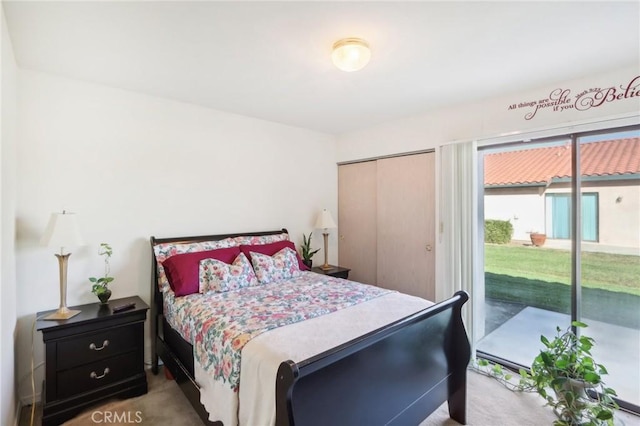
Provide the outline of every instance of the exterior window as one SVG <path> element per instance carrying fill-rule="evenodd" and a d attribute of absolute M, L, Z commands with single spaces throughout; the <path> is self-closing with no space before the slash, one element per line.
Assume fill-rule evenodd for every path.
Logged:
<path fill-rule="evenodd" d="M 571 239 L 571 227 L 570 223 L 571 211 L 571 198 L 570 194 L 546 194 L 546 232 L 549 238 L 558 239 Z M 598 242 L 598 193 L 582 193 L 582 241 Z"/>

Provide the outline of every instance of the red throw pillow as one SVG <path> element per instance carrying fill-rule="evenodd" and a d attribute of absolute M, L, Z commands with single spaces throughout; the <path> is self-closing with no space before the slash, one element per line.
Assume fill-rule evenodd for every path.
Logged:
<path fill-rule="evenodd" d="M 199 265 L 201 260 L 210 258 L 219 260 L 230 265 L 240 253 L 240 247 L 234 247 L 205 251 L 194 252 L 175 255 L 168 258 L 162 263 L 171 288 L 174 292 L 176 296 L 182 296 L 199 292 Z"/>
<path fill-rule="evenodd" d="M 272 256 L 281 250 L 286 247 L 291 248 L 296 254 L 298 262 L 299 268 L 302 271 L 306 271 L 310 269 L 303 263 L 301 258 L 296 249 L 295 244 L 291 241 L 279 241 L 273 243 L 258 245 L 241 245 L 240 248 L 241 250 L 249 260 L 251 262 L 251 257 L 250 252 L 252 251 L 258 253 L 267 255 Z"/>

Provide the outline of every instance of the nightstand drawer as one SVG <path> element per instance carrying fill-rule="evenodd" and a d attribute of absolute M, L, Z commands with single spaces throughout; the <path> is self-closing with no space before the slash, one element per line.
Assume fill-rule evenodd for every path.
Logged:
<path fill-rule="evenodd" d="M 57 393 L 58 399 L 63 399 L 80 393 L 97 389 L 144 372 L 142 364 L 140 363 L 138 353 L 134 351 L 64 371 L 58 373 L 57 377 L 58 389 Z"/>
<path fill-rule="evenodd" d="M 58 361 L 57 366 L 58 371 L 74 367 L 96 361 L 135 349 L 138 343 L 136 331 L 138 327 L 132 326 L 124 326 L 110 329 L 96 333 L 89 333 L 67 340 L 61 340 L 57 345 L 57 357 Z"/>
<path fill-rule="evenodd" d="M 339 266 L 330 265 L 329 264 L 330 268 L 324 269 L 318 266 L 312 268 L 312 272 L 325 275 L 331 276 L 337 278 L 348 279 L 348 274 L 349 276 L 350 269 Z"/>
<path fill-rule="evenodd" d="M 348 277 L 349 271 L 347 270 L 345 271 L 340 271 L 330 274 L 332 276 L 338 278 L 348 279 Z"/>

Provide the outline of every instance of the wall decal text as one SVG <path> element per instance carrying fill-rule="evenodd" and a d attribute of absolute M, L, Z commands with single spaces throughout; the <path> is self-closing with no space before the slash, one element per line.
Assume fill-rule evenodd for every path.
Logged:
<path fill-rule="evenodd" d="M 513 110 L 525 108 L 532 109 L 524 115 L 525 120 L 530 120 L 535 117 L 539 110 L 547 109 L 551 111 L 558 112 L 574 109 L 580 111 L 585 111 L 590 109 L 599 107 L 608 103 L 630 98 L 636 97 L 640 98 L 640 76 L 636 76 L 626 84 L 602 88 L 594 88 L 584 89 L 574 96 L 571 95 L 571 90 L 559 88 L 551 91 L 548 97 L 539 100 L 527 101 L 509 105 L 508 110 Z"/>

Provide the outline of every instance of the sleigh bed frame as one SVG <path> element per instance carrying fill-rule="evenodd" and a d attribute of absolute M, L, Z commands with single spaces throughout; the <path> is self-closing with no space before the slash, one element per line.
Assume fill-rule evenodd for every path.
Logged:
<path fill-rule="evenodd" d="M 468 299 L 466 292 L 457 292 L 449 299 L 345 343 L 301 362 L 285 361 L 280 364 L 274 385 L 277 426 L 298 426 L 342 424 L 393 425 L 418 424 L 447 400 L 451 419 L 466 425 L 466 371 L 471 352 L 461 315 L 461 308 Z M 152 372 L 157 375 L 160 358 L 202 420 L 205 425 L 222 425 L 208 420 L 208 414 L 200 402 L 200 391 L 194 379 L 193 346 L 182 339 L 178 332 L 172 329 L 163 316 L 163 303 L 157 280 L 157 264 L 153 246 L 165 243 L 188 243 L 217 240 L 238 236 L 259 236 L 277 234 L 288 231 L 282 230 L 272 231 L 186 237 L 162 238 L 151 237 L 152 265 L 151 296 Z"/>

